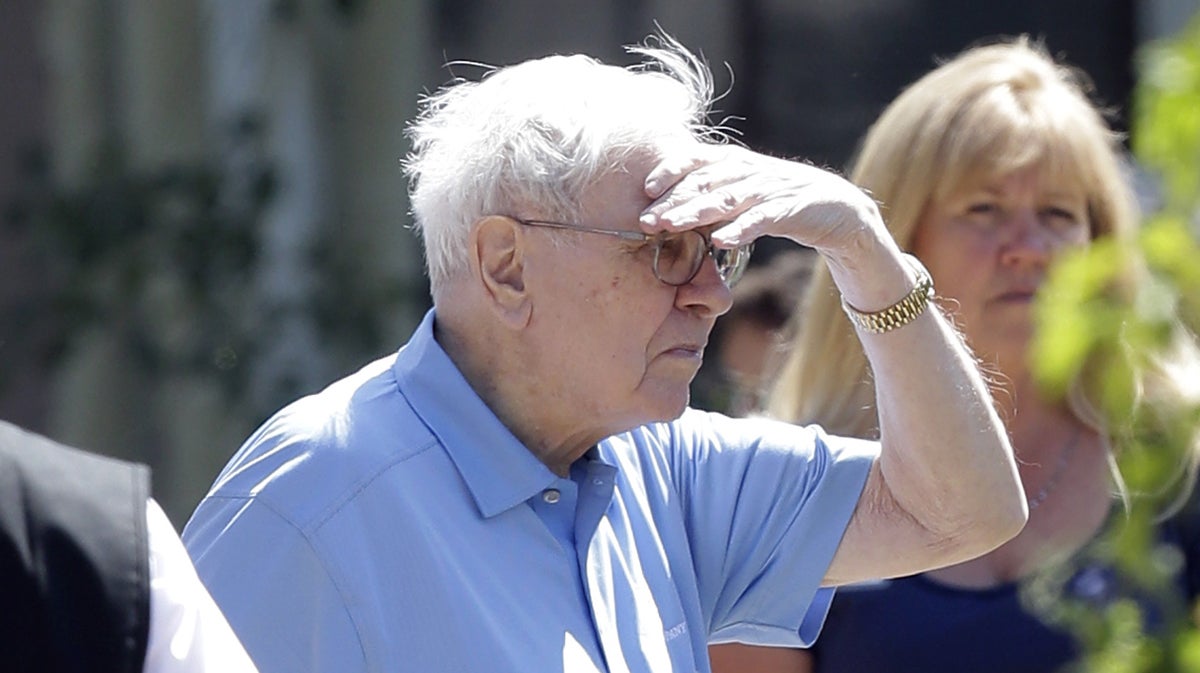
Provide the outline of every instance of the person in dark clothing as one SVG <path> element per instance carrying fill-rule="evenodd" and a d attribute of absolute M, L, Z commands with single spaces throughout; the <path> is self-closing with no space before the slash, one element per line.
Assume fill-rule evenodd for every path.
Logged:
<path fill-rule="evenodd" d="M 255 668 L 200 582 L 174 529 L 150 494 L 150 473 L 147 467 L 70 448 L 0 420 L 0 607 L 0 670 L 55 673 L 252 672 Z"/>

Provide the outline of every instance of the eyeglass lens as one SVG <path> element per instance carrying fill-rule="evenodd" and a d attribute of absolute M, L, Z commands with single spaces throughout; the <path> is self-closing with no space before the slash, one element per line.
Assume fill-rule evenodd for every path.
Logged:
<path fill-rule="evenodd" d="M 706 245 L 704 238 L 697 232 L 687 232 L 661 238 L 657 241 L 656 259 L 656 273 L 663 282 L 673 285 L 681 285 L 687 283 L 694 275 L 702 263 Z"/>
<path fill-rule="evenodd" d="M 710 247 L 709 242 L 703 234 L 695 231 L 688 231 L 659 239 L 656 244 L 655 273 L 660 280 L 671 285 L 683 285 L 693 279 L 702 265 Z M 730 286 L 738 280 L 748 258 L 749 250 L 743 247 L 731 249 L 713 248 L 713 255 L 719 275 Z"/>
<path fill-rule="evenodd" d="M 746 245 L 731 249 L 715 248 L 713 253 L 718 272 L 728 287 L 732 287 L 742 276 L 750 257 L 752 245 Z"/>

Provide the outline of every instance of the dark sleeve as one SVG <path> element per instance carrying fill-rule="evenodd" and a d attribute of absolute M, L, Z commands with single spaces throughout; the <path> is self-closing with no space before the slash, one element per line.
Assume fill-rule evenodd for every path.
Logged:
<path fill-rule="evenodd" d="M 0 421 L 0 607 L 0 670 L 69 672 L 90 671 L 141 673 L 149 628 L 149 579 L 146 504 L 149 494 L 149 472 L 146 467 L 75 450 Z"/>

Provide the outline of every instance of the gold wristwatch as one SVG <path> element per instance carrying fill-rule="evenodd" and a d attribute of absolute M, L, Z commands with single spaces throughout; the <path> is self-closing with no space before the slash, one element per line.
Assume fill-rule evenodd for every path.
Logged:
<path fill-rule="evenodd" d="M 916 257 L 904 253 L 904 258 L 917 273 L 916 285 L 907 295 L 891 306 L 876 312 L 862 312 L 848 304 L 843 297 L 841 303 L 844 311 L 854 325 L 861 330 L 874 334 L 882 334 L 900 328 L 916 319 L 923 312 L 934 295 L 933 281 L 929 273 Z"/>

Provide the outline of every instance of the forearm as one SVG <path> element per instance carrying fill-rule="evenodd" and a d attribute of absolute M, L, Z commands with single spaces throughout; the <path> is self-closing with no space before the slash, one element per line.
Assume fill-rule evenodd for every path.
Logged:
<path fill-rule="evenodd" d="M 925 315 L 897 333 L 864 336 L 863 341 L 874 374 L 882 447 L 879 469 L 896 503 L 933 534 L 979 547 L 966 551 L 968 557 L 991 549 L 1018 532 L 1027 517 L 1024 495 L 1006 434 L 974 362 L 961 345 L 958 336 L 937 309 L 931 306 Z"/>
<path fill-rule="evenodd" d="M 1017 533 L 1027 517 L 1024 498 L 1009 442 L 978 368 L 958 334 L 936 307 L 930 304 L 911 324 L 879 334 L 858 330 L 873 372 L 882 445 L 879 472 L 888 499 L 928 534 L 928 549 L 939 556 L 934 561 L 947 563 L 981 554 Z M 915 286 L 917 271 L 906 266 L 890 241 L 882 241 L 875 250 L 858 250 L 854 261 L 871 260 L 870 272 L 835 259 L 830 266 L 849 304 L 867 312 L 886 308 Z"/>
<path fill-rule="evenodd" d="M 1017 533 L 1028 515 L 1010 446 L 975 363 L 948 322 L 931 306 L 908 325 L 882 334 L 861 334 L 876 382 L 883 448 L 826 578 L 830 583 L 914 572 L 982 553 Z M 765 235 L 787 238 L 817 250 L 827 260 L 832 276 L 846 302 L 861 311 L 873 312 L 888 308 L 912 289 L 916 278 L 884 224 L 877 204 L 855 185 L 829 172 L 808 165 L 759 155 L 739 147 L 701 145 L 666 155 L 646 179 L 646 195 L 654 201 L 639 218 L 644 231 L 655 232 L 714 226 L 712 242 L 723 247 L 743 245 Z"/>

